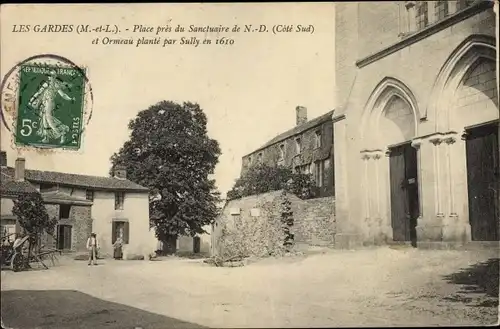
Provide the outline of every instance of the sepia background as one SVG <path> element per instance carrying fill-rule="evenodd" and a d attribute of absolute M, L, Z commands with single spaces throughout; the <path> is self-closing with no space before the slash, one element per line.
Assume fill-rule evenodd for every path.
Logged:
<path fill-rule="evenodd" d="M 334 4 L 281 4 L 153 4 L 81 5 L 12 5 L 2 6 L 1 39 L 1 72 L 3 76 L 19 61 L 41 53 L 51 53 L 63 56 L 80 65 L 88 67 L 88 75 L 94 95 L 93 115 L 84 135 L 83 147 L 80 152 L 62 151 L 45 155 L 26 151 L 21 154 L 11 146 L 11 135 L 2 124 L 2 149 L 6 151 L 10 166 L 18 155 L 25 157 L 27 168 L 97 175 L 108 175 L 111 154 L 119 149 L 128 136 L 127 123 L 140 111 L 162 100 L 198 102 L 208 117 L 209 135 L 220 143 L 222 153 L 215 175 L 220 192 L 226 193 L 240 173 L 241 157 L 295 124 L 295 106 L 300 105 L 308 107 L 309 117 L 313 118 L 334 108 Z M 170 20 L 170 25 L 237 25 L 312 24 L 315 29 L 314 33 L 230 33 L 226 35 L 236 40 L 231 46 L 209 45 L 194 47 L 190 45 L 178 45 L 162 47 L 157 45 L 91 45 L 92 39 L 106 34 L 46 33 L 12 33 L 13 24 L 103 24 L 118 25 L 122 30 L 140 24 L 151 26 L 164 25 Z M 178 33 L 165 34 L 161 36 L 181 37 Z M 121 37 L 128 37 L 132 32 L 122 32 Z M 135 33 L 134 37 L 152 35 Z"/>

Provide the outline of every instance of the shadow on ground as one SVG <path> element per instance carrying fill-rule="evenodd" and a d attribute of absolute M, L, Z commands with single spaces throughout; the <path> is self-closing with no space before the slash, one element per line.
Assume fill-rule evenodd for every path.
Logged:
<path fill-rule="evenodd" d="M 101 328 L 112 329 L 140 328 L 145 329 L 190 328 L 204 328 L 199 325 L 152 313 L 135 308 L 116 303 L 108 302 L 77 291 L 66 290 L 35 291 L 31 290 L 1 291 L 1 310 L 2 318 L 6 325 L 18 329 L 43 329 L 47 328 L 56 329 L 79 329 L 90 328 L 97 329 Z"/>
<path fill-rule="evenodd" d="M 456 273 L 451 274 L 444 277 L 446 281 L 453 284 L 462 285 L 462 289 L 455 295 L 451 297 L 446 297 L 447 300 L 466 303 L 472 302 L 472 294 L 485 294 L 487 299 L 474 306 L 490 307 L 498 307 L 499 287 L 499 258 L 492 258 L 484 262 L 473 265 Z"/>

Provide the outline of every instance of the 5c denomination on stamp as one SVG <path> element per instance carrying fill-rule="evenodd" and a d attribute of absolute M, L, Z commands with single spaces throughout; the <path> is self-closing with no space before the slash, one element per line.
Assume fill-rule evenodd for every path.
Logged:
<path fill-rule="evenodd" d="M 16 147 L 58 148 L 78 150 L 82 144 L 82 133 L 91 116 L 93 100 L 91 88 L 85 70 L 77 66 L 72 62 L 62 57 L 54 55 L 39 55 L 24 61 L 11 70 L 2 83 L 2 91 L 1 106 L 3 122 L 13 135 L 13 141 Z"/>

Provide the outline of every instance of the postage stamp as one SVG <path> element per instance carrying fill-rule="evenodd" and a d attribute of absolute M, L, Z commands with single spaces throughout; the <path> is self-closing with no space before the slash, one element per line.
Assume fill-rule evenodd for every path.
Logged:
<path fill-rule="evenodd" d="M 26 145 L 38 145 L 46 147 L 58 147 L 79 148 L 81 143 L 81 134 L 83 115 L 83 105 L 84 79 L 78 70 L 70 68 L 62 68 L 49 65 L 22 65 L 20 71 L 19 105 L 15 135 L 15 144 Z"/>
<path fill-rule="evenodd" d="M 93 101 L 92 93 L 85 69 L 77 66 L 68 60 L 56 55 L 43 55 L 26 60 L 16 66 L 4 79 L 2 86 L 1 111 L 3 123 L 12 134 L 12 140 L 15 147 L 20 148 L 65 149 L 77 150 L 81 148 L 83 140 L 83 131 L 91 116 Z"/>

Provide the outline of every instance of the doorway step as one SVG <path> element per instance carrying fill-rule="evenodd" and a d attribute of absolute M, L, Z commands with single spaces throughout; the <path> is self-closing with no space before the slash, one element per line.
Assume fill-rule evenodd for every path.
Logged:
<path fill-rule="evenodd" d="M 410 241 L 388 241 L 386 244 L 392 249 L 410 249 L 414 248 L 411 243 Z"/>
<path fill-rule="evenodd" d="M 496 241 L 471 241 L 466 243 L 460 242 L 446 242 L 439 241 L 435 242 L 417 242 L 417 249 L 424 249 L 447 250 L 492 250 L 496 249 L 500 251 L 500 242 Z"/>

